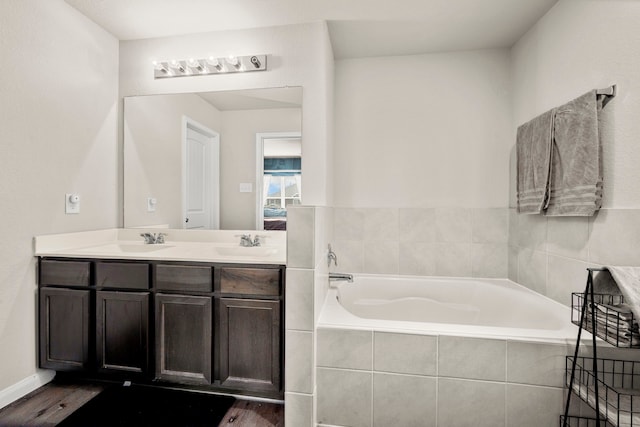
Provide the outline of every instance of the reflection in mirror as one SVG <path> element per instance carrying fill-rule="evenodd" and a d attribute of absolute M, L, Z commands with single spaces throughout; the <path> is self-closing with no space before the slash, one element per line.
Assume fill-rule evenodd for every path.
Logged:
<path fill-rule="evenodd" d="M 124 227 L 157 227 L 250 230 L 264 228 L 265 218 L 271 218 L 271 213 L 282 215 L 286 205 L 301 203 L 301 122 L 302 88 L 270 88 L 236 91 L 139 96 L 125 97 L 124 105 Z M 283 228 L 285 216 L 279 216 Z M 265 206 L 270 210 L 265 216 Z"/>
<path fill-rule="evenodd" d="M 261 210 L 257 211 L 258 229 L 273 230 L 286 230 L 286 210 L 288 206 L 301 203 L 301 139 L 299 133 L 262 133 L 257 136 L 257 154 L 263 153 L 258 159 L 262 167 L 262 182 L 257 183 L 258 189 L 262 189 L 262 197 Z"/>

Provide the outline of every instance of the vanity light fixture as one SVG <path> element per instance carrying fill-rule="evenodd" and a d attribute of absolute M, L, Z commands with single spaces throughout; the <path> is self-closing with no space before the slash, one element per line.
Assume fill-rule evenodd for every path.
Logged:
<path fill-rule="evenodd" d="M 204 59 L 191 58 L 184 60 L 175 60 L 153 61 L 154 73 L 154 79 L 202 75 L 221 74 L 255 71 L 263 71 L 267 70 L 267 55 L 258 55 L 236 56 L 231 55 L 227 57 L 215 57 L 211 56 Z"/>
<path fill-rule="evenodd" d="M 232 55 L 230 55 L 226 58 L 226 62 L 229 64 L 237 70 L 239 70 L 241 66 L 239 59 Z"/>

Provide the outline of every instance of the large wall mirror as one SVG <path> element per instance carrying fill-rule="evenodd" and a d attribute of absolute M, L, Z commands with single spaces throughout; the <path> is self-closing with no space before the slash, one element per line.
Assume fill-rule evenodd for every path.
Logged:
<path fill-rule="evenodd" d="M 125 97 L 124 104 L 124 227 L 155 227 L 241 230 L 286 229 L 286 206 L 300 203 L 302 194 L 301 157 L 302 87 L 289 87 L 219 92 L 192 93 Z"/>

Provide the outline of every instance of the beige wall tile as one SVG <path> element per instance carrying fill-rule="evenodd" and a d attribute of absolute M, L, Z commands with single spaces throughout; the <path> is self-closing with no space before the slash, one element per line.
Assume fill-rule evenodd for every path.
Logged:
<path fill-rule="evenodd" d="M 403 209 L 402 207 L 399 211 L 399 240 L 402 242 L 436 242 L 435 208 L 409 208 Z"/>
<path fill-rule="evenodd" d="M 374 373 L 373 382 L 373 427 L 380 427 L 397 426 L 436 427 L 437 382 L 436 378 L 378 373 Z"/>
<path fill-rule="evenodd" d="M 475 243 L 508 243 L 509 221 L 509 210 L 506 208 L 493 208 L 491 209 L 471 209 L 472 221 L 472 241 Z"/>
<path fill-rule="evenodd" d="M 375 274 L 398 274 L 399 270 L 399 243 L 396 241 L 366 241 L 364 247 L 364 272 Z"/>
<path fill-rule="evenodd" d="M 508 248 L 506 243 L 474 243 L 472 246 L 472 277 L 497 278 L 506 278 L 508 275 Z"/>
<path fill-rule="evenodd" d="M 501 383 L 441 378 L 438 381 L 438 425 L 450 427 L 498 427 L 505 426 L 505 383 Z"/>
<path fill-rule="evenodd" d="M 563 387 L 564 376 L 566 367 L 565 362 L 569 349 L 568 345 L 560 344 L 549 344 L 508 341 L 507 346 L 507 381 L 511 383 L 517 383 L 558 387 Z"/>
<path fill-rule="evenodd" d="M 638 248 L 640 240 L 640 209 L 605 209 L 599 211 L 596 216 L 590 218 L 589 261 L 601 264 L 624 265 L 640 265 L 640 252 Z"/>
<path fill-rule="evenodd" d="M 394 333 L 374 332 L 374 370 L 387 372 L 413 374 L 426 375 L 437 375 L 437 337 L 432 336 Z"/>
<path fill-rule="evenodd" d="M 436 241 L 442 243 L 470 243 L 472 239 L 471 213 L 469 209 L 461 208 L 435 208 L 436 230 Z"/>
<path fill-rule="evenodd" d="M 313 347 L 313 333 L 300 331 L 287 331 L 285 339 L 285 392 L 313 393 L 313 372 L 314 368 Z"/>
<path fill-rule="evenodd" d="M 286 289 L 285 322 L 287 329 L 292 329 L 309 331 L 313 331 L 314 321 L 314 271 L 309 269 L 300 269 L 288 268 L 286 271 Z"/>
<path fill-rule="evenodd" d="M 511 384 L 507 384 L 506 406 L 507 408 L 507 426 L 528 427 L 553 426 L 558 425 L 559 416 L 563 413 L 563 392 L 562 388 L 541 387 Z"/>
<path fill-rule="evenodd" d="M 313 396 L 308 394 L 289 393 L 285 393 L 285 425 L 288 426 L 313 427 Z"/>
<path fill-rule="evenodd" d="M 571 302 L 571 293 L 576 292 L 583 291 L 586 285 L 587 277 L 588 274 L 586 269 L 589 267 L 596 267 L 596 265 L 568 258 L 548 255 L 547 296 L 565 305 L 570 306 Z"/>
<path fill-rule="evenodd" d="M 390 208 L 371 208 L 364 210 L 364 233 L 363 240 L 386 241 L 397 241 L 398 239 L 399 230 L 398 209 Z"/>
<path fill-rule="evenodd" d="M 505 381 L 506 351 L 506 341 L 462 337 L 440 336 L 438 340 L 438 375 L 442 377 L 450 377 L 499 381 Z"/>
<path fill-rule="evenodd" d="M 316 332 L 317 342 L 317 365 L 325 367 L 360 369 L 371 370 L 373 366 L 373 333 L 369 331 L 318 328 Z"/>
<path fill-rule="evenodd" d="M 471 243 L 438 243 L 436 246 L 436 276 L 445 276 L 470 277 L 472 272 L 471 249 Z"/>
<path fill-rule="evenodd" d="M 546 296 L 546 279 L 547 257 L 546 253 L 541 251 L 535 251 L 528 249 L 520 249 L 518 253 L 518 278 L 517 282 L 528 288 L 540 293 Z"/>
<path fill-rule="evenodd" d="M 358 427 L 371 427 L 372 407 L 372 390 L 373 380 L 371 372 L 341 370 L 325 368 L 317 368 L 317 421 L 321 424 Z"/>
<path fill-rule="evenodd" d="M 411 242 L 399 242 L 399 273 L 405 275 L 417 275 L 432 276 L 436 274 L 435 263 L 435 243 Z"/>
<path fill-rule="evenodd" d="M 314 251 L 315 245 L 314 240 L 315 234 L 314 217 L 315 211 L 313 207 L 297 206 L 288 208 L 287 213 L 288 233 L 287 231 L 287 266 L 293 268 L 315 268 L 315 258 Z"/>
<path fill-rule="evenodd" d="M 586 217 L 548 217 L 547 229 L 547 249 L 549 253 L 583 260 L 587 260 L 588 252 L 589 228 L 589 219 Z"/>
<path fill-rule="evenodd" d="M 346 208 L 334 208 L 334 237 L 346 240 L 364 240 L 364 209 Z"/>

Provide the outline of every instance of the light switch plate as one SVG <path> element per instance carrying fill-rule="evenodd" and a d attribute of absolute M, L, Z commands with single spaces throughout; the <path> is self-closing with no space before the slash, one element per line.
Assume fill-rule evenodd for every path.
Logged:
<path fill-rule="evenodd" d="M 252 187 L 252 183 L 240 183 L 240 186 L 239 191 L 242 192 L 246 193 L 250 193 L 253 191 Z"/>
<path fill-rule="evenodd" d="M 65 214 L 76 214 L 80 213 L 80 195 L 73 193 L 66 193 L 65 196 Z"/>

